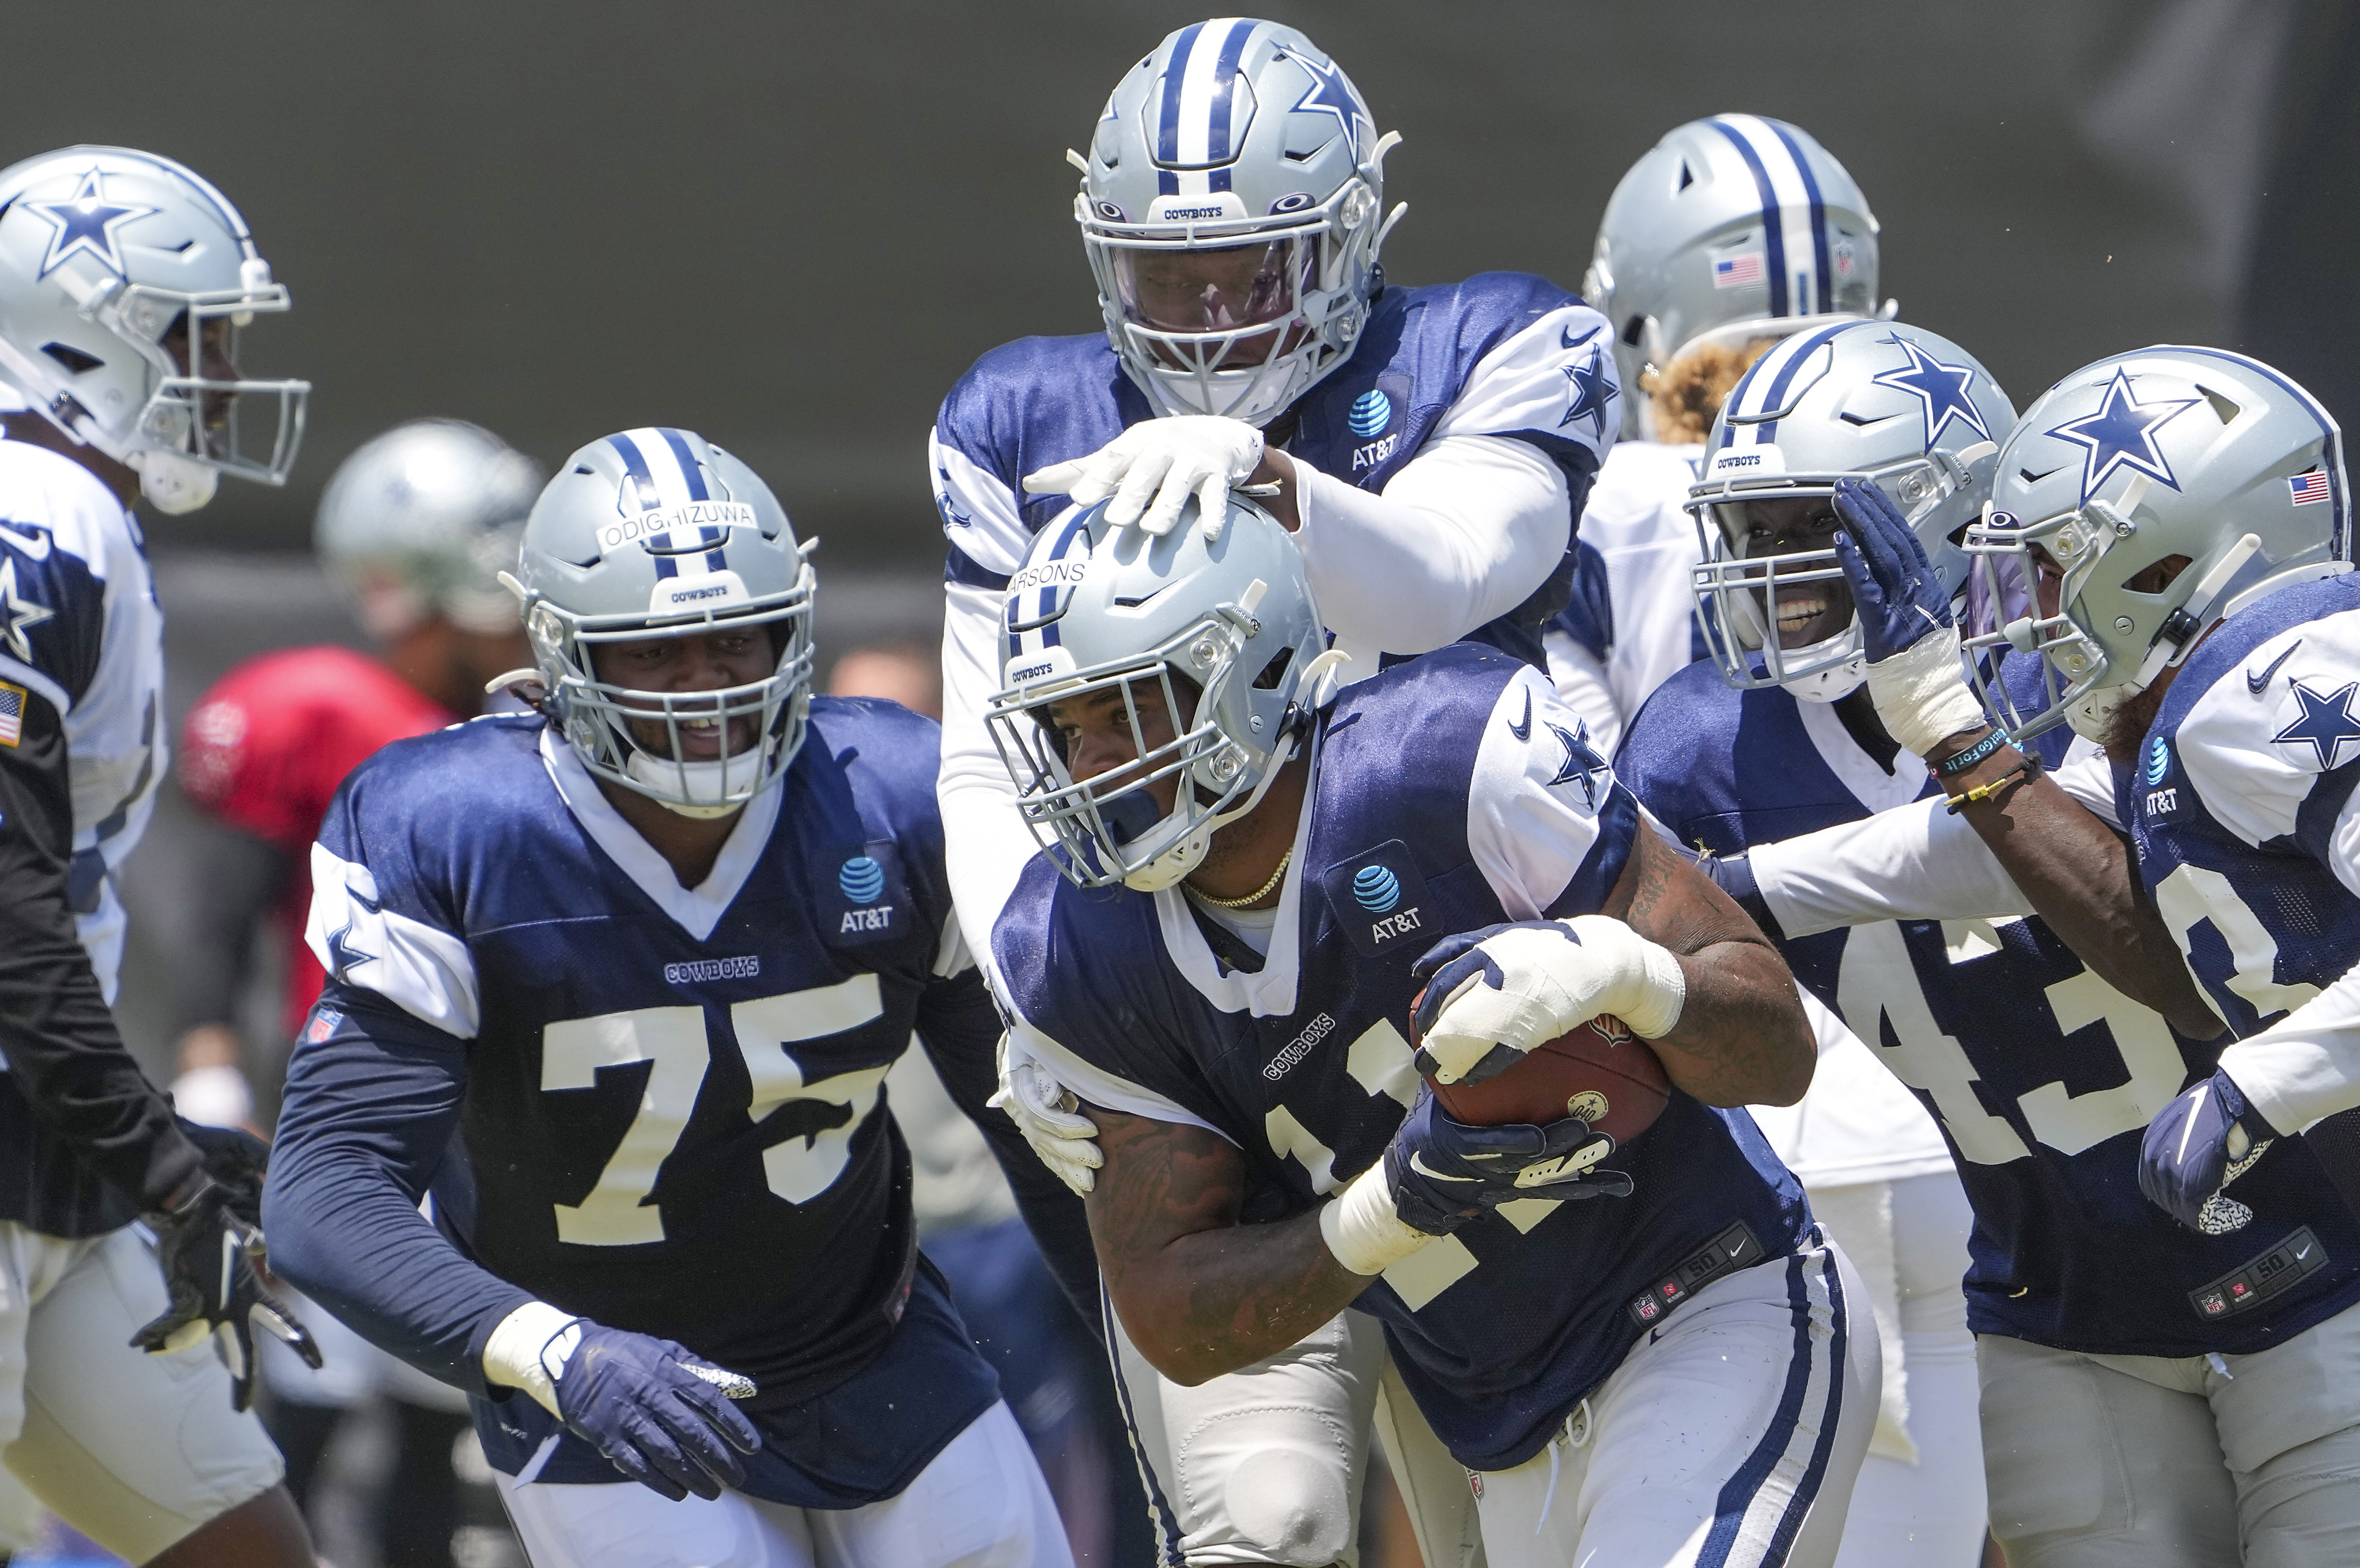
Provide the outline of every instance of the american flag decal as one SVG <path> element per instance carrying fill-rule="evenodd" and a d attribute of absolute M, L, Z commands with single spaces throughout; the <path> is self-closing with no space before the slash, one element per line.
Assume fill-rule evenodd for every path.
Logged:
<path fill-rule="evenodd" d="M 0 746 L 14 747 L 20 745 L 27 691 L 24 688 L 0 681 Z"/>
<path fill-rule="evenodd" d="M 1726 289 L 1762 283 L 1765 276 L 1762 254 L 1747 253 L 1734 257 L 1714 260 L 1713 265 L 1713 278 L 1715 289 Z"/>
<path fill-rule="evenodd" d="M 2322 471 L 2290 476 L 2289 480 L 2291 495 L 2291 505 L 2298 506 L 2327 502 L 2330 498 L 2329 476 Z"/>

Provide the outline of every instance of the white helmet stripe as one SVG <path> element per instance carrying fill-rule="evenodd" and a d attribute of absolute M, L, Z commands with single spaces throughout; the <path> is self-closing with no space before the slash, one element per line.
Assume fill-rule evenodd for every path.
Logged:
<path fill-rule="evenodd" d="M 1754 176 L 1762 204 L 1772 317 L 1808 314 L 1825 308 L 1818 303 L 1821 275 L 1819 257 L 1825 247 L 1821 208 L 1801 163 L 1788 142 L 1767 122 L 1752 114 L 1729 114 L 1710 122 L 1736 147 Z"/>
<path fill-rule="evenodd" d="M 1176 53 L 1169 68 L 1179 81 L 1175 124 L 1170 129 L 1174 164 L 1200 167 L 1229 160 L 1235 153 L 1232 132 L 1239 58 L 1256 24 L 1243 18 L 1216 18 L 1196 27 L 1185 53 Z"/>
<path fill-rule="evenodd" d="M 683 470 L 683 461 L 665 439 L 665 432 L 654 427 L 644 427 L 625 431 L 614 441 L 635 478 L 645 478 L 642 500 L 646 509 L 682 506 L 694 498 L 691 478 Z"/>

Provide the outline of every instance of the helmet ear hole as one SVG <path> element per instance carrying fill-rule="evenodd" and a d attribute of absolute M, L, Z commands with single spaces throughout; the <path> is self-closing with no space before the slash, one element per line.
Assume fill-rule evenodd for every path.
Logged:
<path fill-rule="evenodd" d="M 1267 691 L 1277 689 L 1295 652 L 1293 648 L 1282 649 L 1268 661 L 1251 683 L 1252 689 Z"/>
<path fill-rule="evenodd" d="M 53 342 L 44 345 L 41 352 L 72 375 L 79 376 L 104 365 L 104 360 L 63 343 Z"/>

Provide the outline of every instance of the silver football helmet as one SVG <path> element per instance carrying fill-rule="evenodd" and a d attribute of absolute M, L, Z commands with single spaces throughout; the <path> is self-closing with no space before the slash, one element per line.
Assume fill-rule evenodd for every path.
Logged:
<path fill-rule="evenodd" d="M 515 565 L 524 520 L 541 491 L 539 465 L 482 428 L 458 419 L 428 419 L 403 424 L 365 443 L 339 466 L 326 486 L 314 522 L 314 547 L 366 630 L 380 641 L 394 639 L 429 620 L 443 619 L 466 631 L 491 634 L 512 630 L 518 624 L 518 601 L 497 582 L 499 570 Z"/>
<path fill-rule="evenodd" d="M 211 499 L 224 473 L 272 485 L 283 484 L 300 442 L 310 383 L 209 375 L 209 365 L 237 361 L 237 332 L 257 314 L 286 311 L 291 303 L 234 206 L 209 183 L 177 161 L 130 149 L 84 145 L 28 159 L 0 172 L 0 377 L 69 437 L 138 471 L 147 498 L 168 514 L 191 511 Z"/>
<path fill-rule="evenodd" d="M 1148 892 L 1175 884 L 1202 862 L 1215 831 L 1257 805 L 1329 695 L 1343 655 L 1330 652 L 1297 549 L 1284 528 L 1257 505 L 1235 496 L 1218 540 L 1207 541 L 1190 499 L 1178 527 L 1162 537 L 1107 524 L 1104 502 L 1044 528 L 1009 586 L 1001 639 L 1002 689 L 992 697 L 986 720 L 1018 789 L 1023 817 L 1065 877 L 1085 888 L 1119 883 Z M 1109 691 L 1121 693 L 1137 759 L 1108 774 L 1072 778 L 1063 738 L 1048 721 L 1047 706 Z M 1175 732 L 1168 742 L 1151 746 L 1141 717 L 1141 692 L 1153 692 Z M 1172 810 L 1158 811 L 1153 787 L 1176 779 Z"/>
<path fill-rule="evenodd" d="M 1866 318 L 1876 310 L 1879 225 L 1850 173 L 1808 134 L 1786 122 L 1732 113 L 1691 122 L 1673 129 L 1626 173 L 1609 200 L 1580 292 L 1613 325 L 1622 386 L 1644 391 L 1648 369 L 1664 367 L 1706 335 L 1735 342 L 1786 335 L 1841 318 Z M 1651 440 L 1647 397 L 1625 400 L 1623 435 Z"/>
<path fill-rule="evenodd" d="M 2349 497 L 2338 425 L 2322 406 L 2293 380 L 2255 359 L 2211 347 L 2157 346 L 2101 360 L 2062 379 L 2028 409 L 2005 444 L 1986 515 L 1966 538 L 1996 628 L 1968 639 L 1968 647 L 2039 651 L 2049 677 L 2038 695 L 2004 690 L 1985 678 L 1979 692 L 2003 724 L 2020 738 L 2066 720 L 2085 738 L 2103 738 L 2114 710 L 2185 658 L 2210 626 L 2246 604 L 2290 583 L 2350 569 Z M 1972 659 L 1978 676 L 1992 660 Z"/>
<path fill-rule="evenodd" d="M 1380 283 L 1379 251 L 1403 207 L 1381 222 L 1383 160 L 1397 135 L 1379 137 L 1366 104 L 1341 70 L 1296 29 L 1267 21 L 1218 17 L 1174 32 L 1119 82 L 1099 120 L 1087 155 L 1068 154 L 1085 174 L 1076 205 L 1110 341 L 1124 368 L 1159 414 L 1220 415 L 1260 425 L 1275 417 L 1349 356 Z"/>
<path fill-rule="evenodd" d="M 815 575 L 806 559 L 818 541 L 801 543 L 769 486 L 741 461 L 691 431 L 644 427 L 615 434 L 576 451 L 541 494 L 525 524 L 518 577 L 503 577 L 519 599 L 546 693 L 539 701 L 593 775 L 650 797 L 683 815 L 711 818 L 733 812 L 784 775 L 804 738 L 814 660 L 810 620 Z M 708 633 L 721 626 L 768 627 L 776 654 L 775 668 L 764 680 L 716 691 L 640 691 L 600 676 L 598 652 L 616 642 Z M 659 727 L 666 744 L 650 746 L 633 735 L 634 725 Z"/>
<path fill-rule="evenodd" d="M 1866 674 L 1861 633 L 1832 546 L 1770 552 L 1767 547 L 1802 528 L 1790 507 L 1769 512 L 1765 506 L 1831 496 L 1836 480 L 1850 476 L 1876 484 L 1907 518 L 1953 595 L 1965 584 L 1969 562 L 1958 541 L 1988 496 L 2014 408 L 1984 367 L 1958 345 L 1930 332 L 1894 322 L 1852 321 L 1788 336 L 1753 366 L 1726 399 L 1710 438 L 1704 478 L 1688 492 L 1704 558 L 1692 575 L 1701 626 L 1722 678 L 1738 689 L 1780 684 L 1809 700 L 1834 701 L 1857 688 Z M 1831 509 L 1813 534 L 1832 537 Z M 1799 646 L 1782 647 L 1782 637 L 1808 637 Z"/>

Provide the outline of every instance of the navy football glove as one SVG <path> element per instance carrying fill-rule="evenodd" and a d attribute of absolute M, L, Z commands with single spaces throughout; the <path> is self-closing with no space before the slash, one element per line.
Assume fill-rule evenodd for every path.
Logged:
<path fill-rule="evenodd" d="M 311 1335 L 263 1281 L 264 1239 L 260 1230 L 239 1215 L 240 1198 L 227 1186 L 209 1178 L 199 1191 L 174 1208 L 145 1216 L 157 1239 L 158 1261 L 164 1274 L 169 1303 L 167 1310 L 137 1331 L 130 1344 L 150 1354 L 182 1351 L 210 1334 L 232 1377 L 234 1408 L 242 1411 L 250 1405 L 257 1366 L 251 1329 L 256 1320 L 317 1369 L 322 1357 Z"/>
<path fill-rule="evenodd" d="M 1595 1168 L 1616 1147 L 1613 1138 L 1578 1117 L 1566 1117 L 1545 1127 L 1528 1125 L 1474 1127 L 1458 1122 L 1444 1112 L 1430 1087 L 1426 1089 L 1384 1153 L 1384 1169 L 1399 1218 L 1413 1228 L 1430 1236 L 1441 1236 L 1506 1202 L 1528 1198 L 1570 1200 L 1630 1195 L 1633 1186 L 1628 1174 Z"/>
<path fill-rule="evenodd" d="M 542 1353 L 543 1367 L 552 1375 L 559 1415 L 574 1432 L 590 1443 L 624 1475 L 677 1502 L 692 1492 L 710 1501 L 744 1480 L 738 1454 L 752 1454 L 761 1446 L 759 1434 L 731 1400 L 753 1397 L 753 1381 L 705 1361 L 679 1344 L 576 1319 L 555 1336 Z"/>
<path fill-rule="evenodd" d="M 1834 550 L 1852 593 L 1864 650 L 1870 663 L 1880 662 L 1907 649 L 1931 631 L 1953 626 L 1950 591 L 1933 570 L 1924 549 L 1898 509 L 1877 485 L 1848 477 L 1834 485 L 1833 507 L 1847 528 L 1834 536 Z"/>
<path fill-rule="evenodd" d="M 2190 1228 L 2206 1235 L 2223 1235 L 2243 1227 L 2253 1216 L 2250 1207 L 2226 1197 L 2222 1190 L 2259 1159 L 2279 1134 L 2248 1103 L 2230 1075 L 2217 1070 L 2208 1080 L 2177 1096 L 2150 1124 L 2141 1144 L 2138 1181 L 2144 1195 Z"/>
<path fill-rule="evenodd" d="M 249 1225 L 259 1226 L 261 1196 L 270 1147 L 257 1137 L 241 1128 L 209 1126 L 176 1116 L 180 1131 L 197 1147 L 208 1175 L 224 1190 L 230 1212 Z"/>

